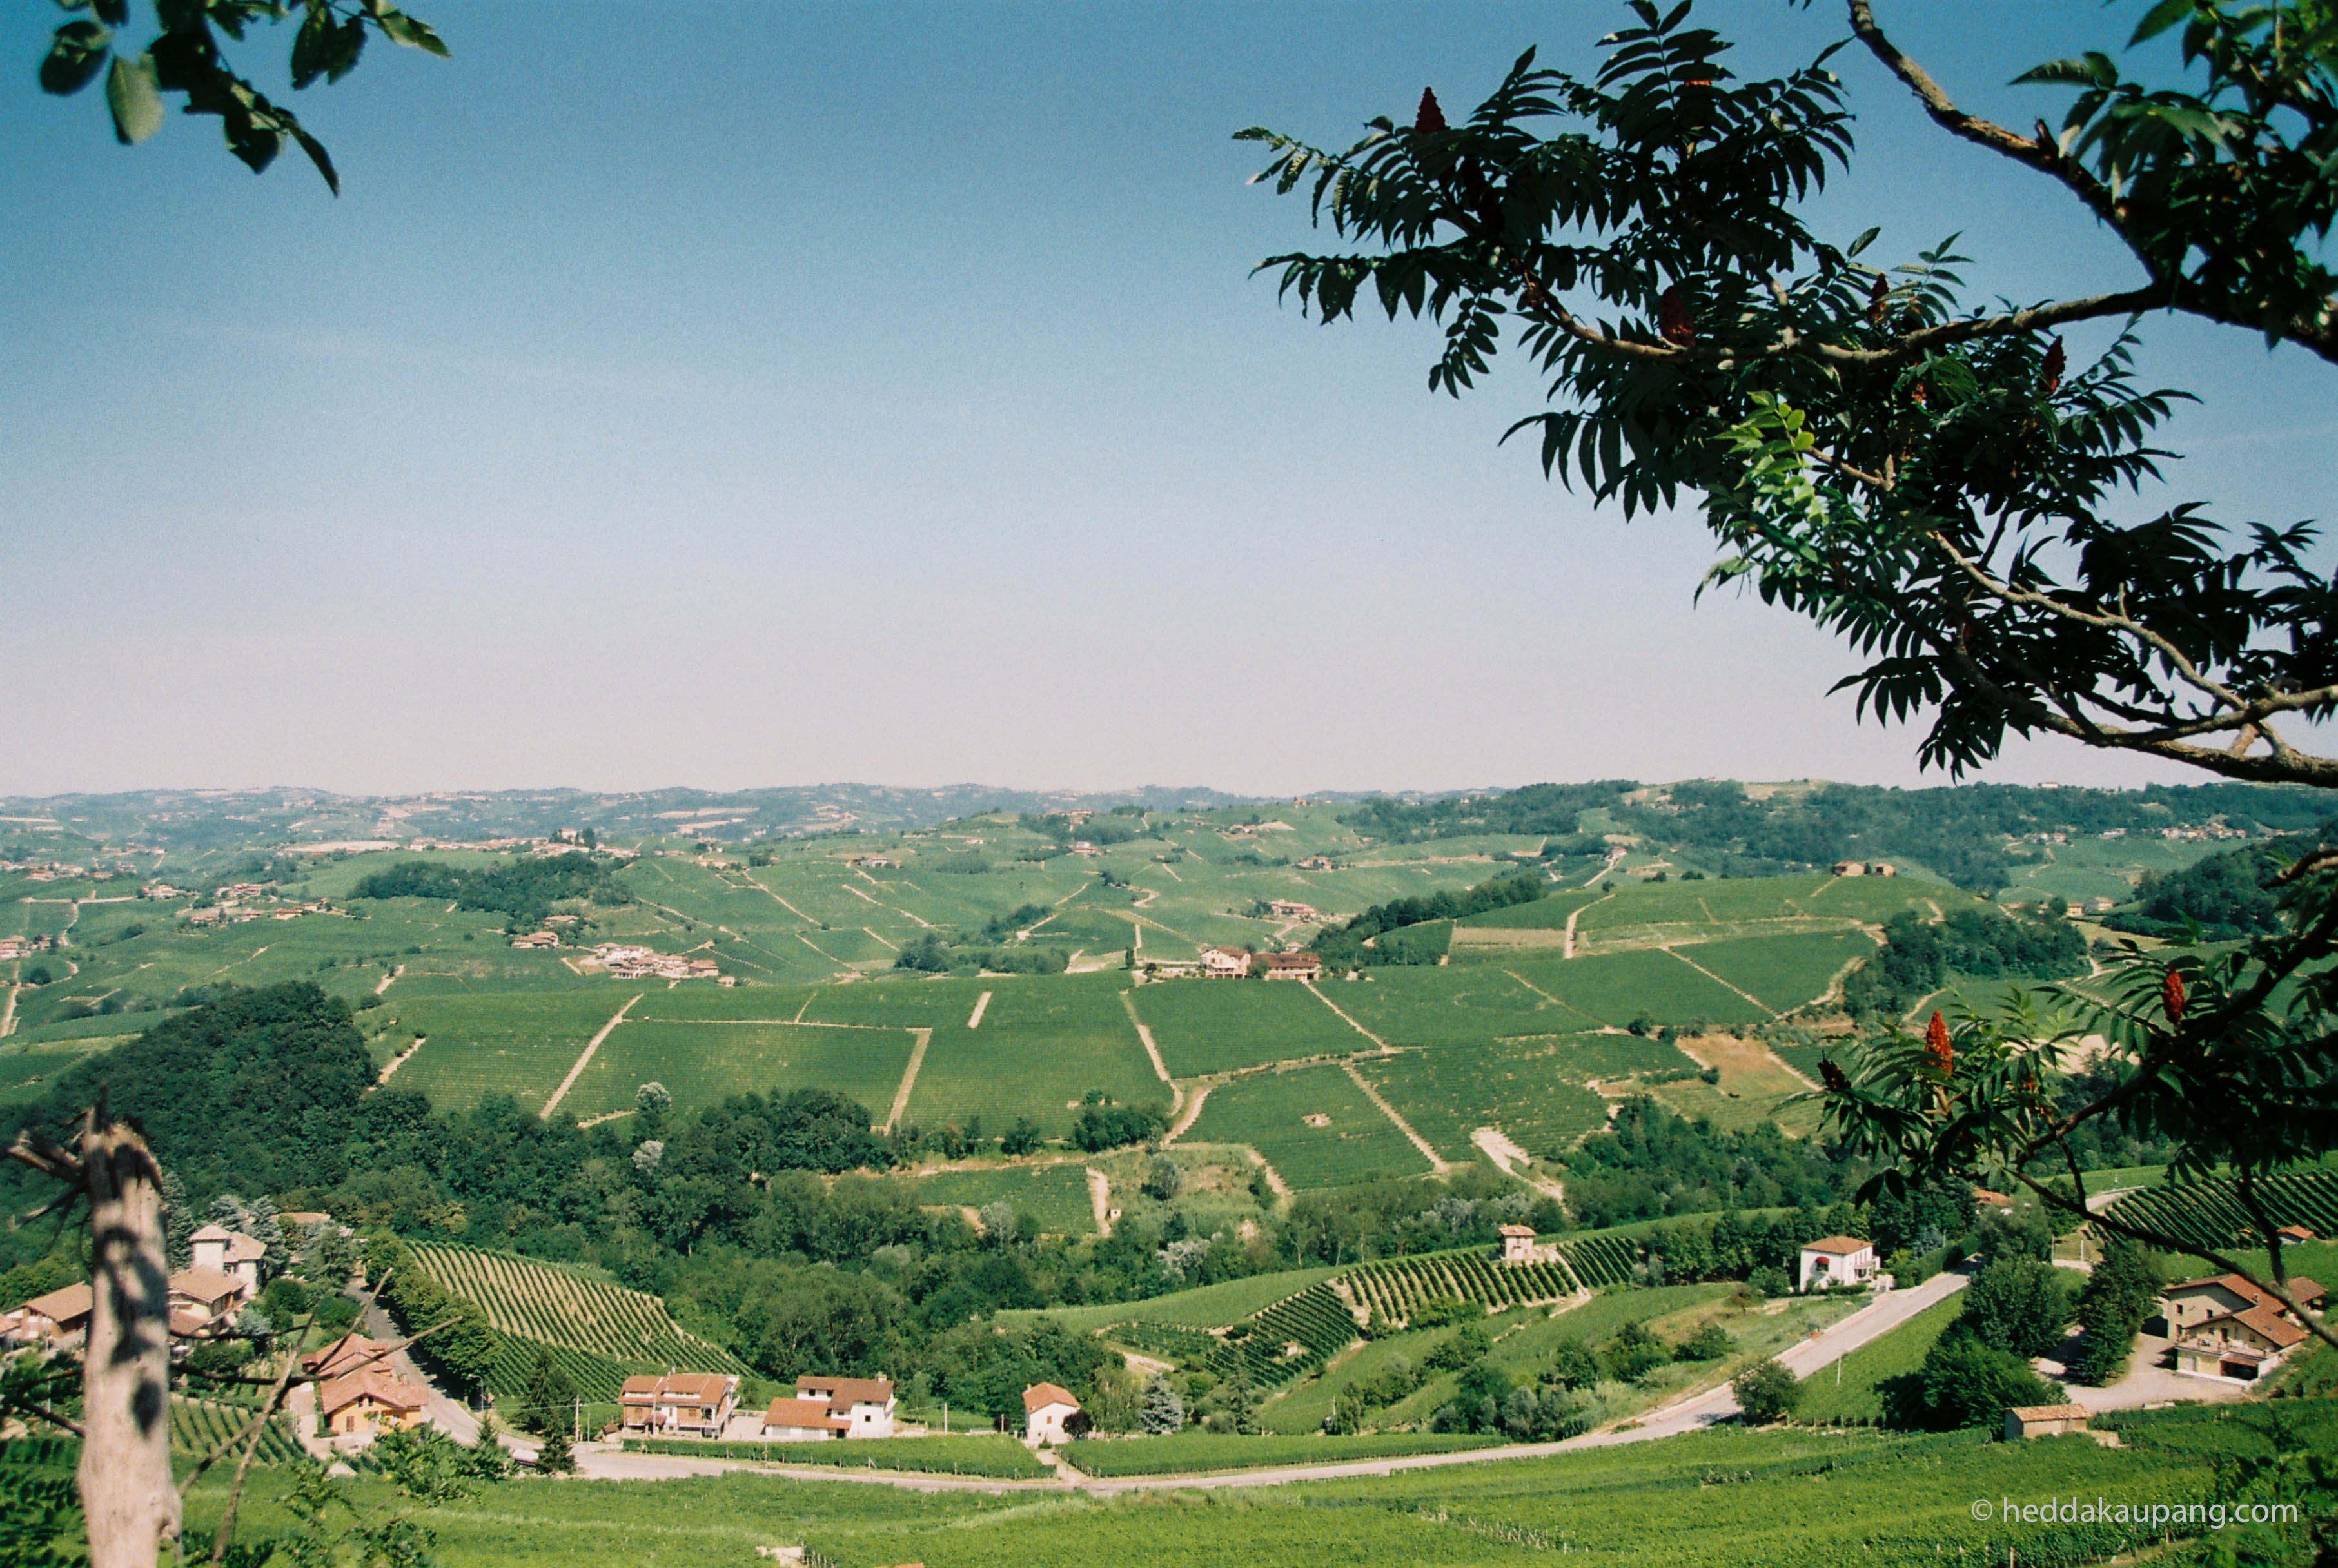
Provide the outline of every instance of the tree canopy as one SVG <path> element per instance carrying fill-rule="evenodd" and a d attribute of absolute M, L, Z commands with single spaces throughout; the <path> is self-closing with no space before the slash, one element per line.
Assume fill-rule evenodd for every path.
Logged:
<path fill-rule="evenodd" d="M 1237 133 L 1269 150 L 1261 179 L 1280 195 L 1306 189 L 1312 218 L 1351 249 L 1269 257 L 1282 288 L 1328 325 L 1371 307 L 1445 325 L 1429 388 L 1459 397 L 1508 347 L 1544 375 L 1550 405 L 1509 426 L 1537 438 L 1546 472 L 1626 511 L 1695 505 L 1722 553 L 1704 585 L 1741 584 L 1839 634 L 1868 662 L 1847 680 L 1862 716 L 1927 722 L 1919 758 L 1958 778 L 1998 757 L 2009 735 L 2047 734 L 2249 781 L 2338 787 L 2338 759 L 2312 750 L 2306 727 L 2338 710 L 2338 603 L 2310 524 L 2222 523 L 2199 501 L 2127 522 L 2123 498 L 2168 472 L 2154 435 L 2186 392 L 2141 384 L 2134 362 L 2146 317 L 2176 311 L 2338 361 L 2338 279 L 2323 259 L 2338 200 L 2338 24 L 2327 0 L 2156 0 L 2132 27 L 2125 63 L 2107 49 L 2032 65 L 2015 78 L 2062 98 L 2061 126 L 2020 132 L 1973 113 L 1892 39 L 1871 0 L 1843 0 L 1851 35 L 1785 75 L 1745 80 L 1730 69 L 1731 43 L 1677 6 L 1635 0 L 1587 75 L 1543 66 L 1530 49 L 1476 110 L 1456 120 L 1428 88 L 1406 124 L 1385 113 L 1341 152 L 1260 127 Z M 2338 1144 L 2338 846 L 2321 846 L 2269 878 L 2281 918 L 2242 947 L 2127 953 L 2107 1004 L 2086 995 L 1885 1041 L 1850 1072 L 1824 1063 L 1830 1129 L 1882 1166 L 1868 1195 L 1920 1181 L 2003 1178 L 2084 1214 L 2083 1183 L 2048 1194 L 2043 1179 L 2101 1124 L 2177 1145 L 2180 1170 L 2233 1169 L 2250 1206 L 2258 1178 Z M 1862 48 L 1940 129 L 2037 173 L 2043 200 L 2074 200 L 2123 244 L 2133 267 L 2092 294 L 2011 304 L 1970 299 L 1953 237 L 1892 260 L 1871 256 L 1880 230 L 1831 237 L 1805 220 L 1812 201 L 1855 154 L 1849 87 L 1830 62 Z M 2115 1047 L 2071 1095 L 2057 1053 L 2097 1034 Z M 2091 361 L 2075 360 L 2058 329 L 2088 320 L 2124 324 Z M 2258 1209 L 2274 1289 L 2287 1299 L 2279 1237 Z M 2104 1228 L 2167 1250 L 2197 1250 L 2109 1215 Z"/>

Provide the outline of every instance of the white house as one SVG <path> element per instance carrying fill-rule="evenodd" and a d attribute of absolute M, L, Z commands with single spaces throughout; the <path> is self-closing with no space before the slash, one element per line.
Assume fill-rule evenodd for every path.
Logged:
<path fill-rule="evenodd" d="M 1069 1391 L 1051 1383 L 1043 1382 L 1027 1387 L 1022 1394 L 1027 1414 L 1026 1443 L 1032 1444 L 1063 1444 L 1070 1439 L 1065 1424 L 1082 1408 Z"/>
<path fill-rule="evenodd" d="M 252 1292 L 242 1278 L 216 1269 L 198 1267 L 170 1276 L 167 1282 L 169 1303 L 209 1322 L 232 1317 Z"/>
<path fill-rule="evenodd" d="M 1804 1245 L 1800 1250 L 1797 1289 L 1802 1291 L 1841 1288 L 1869 1281 L 1876 1273 L 1877 1262 L 1871 1242 L 1840 1235 L 1822 1238 Z"/>
<path fill-rule="evenodd" d="M 2145 1324 L 2146 1331 L 2165 1331 L 2174 1341 L 2175 1369 L 2181 1373 L 2251 1381 L 2276 1367 L 2309 1336 L 2283 1302 L 2235 1274 L 2180 1281 L 2162 1290 L 2162 1317 Z M 2323 1289 L 2311 1279 L 2298 1275 L 2287 1281 L 2291 1294 L 2310 1309 L 2323 1298 Z"/>
<path fill-rule="evenodd" d="M 1504 1224 L 1498 1229 L 1501 1242 L 1500 1260 L 1506 1263 L 1524 1263 L 1533 1261 L 1536 1236 L 1534 1227 L 1518 1224 Z"/>
<path fill-rule="evenodd" d="M 828 1401 L 819 1398 L 776 1398 L 771 1404 L 763 1416 L 762 1436 L 766 1440 L 796 1442 L 833 1440 L 848 1435 L 850 1422 L 832 1415 Z"/>
<path fill-rule="evenodd" d="M 2087 1431 L 2089 1413 L 2083 1406 L 2067 1404 L 2008 1408 L 2005 1414 L 2004 1438 L 2009 1442 Z"/>
<path fill-rule="evenodd" d="M 844 1423 L 841 1435 L 850 1438 L 880 1438 L 893 1436 L 897 1401 L 893 1386 L 888 1378 L 853 1378 L 805 1374 L 796 1379 L 796 1402 L 822 1400 L 830 1416 Z"/>
<path fill-rule="evenodd" d="M 1241 949 L 1223 946 L 1213 946 L 1203 950 L 1201 956 L 1202 972 L 1206 978 L 1244 978 L 1250 971 L 1252 955 Z"/>

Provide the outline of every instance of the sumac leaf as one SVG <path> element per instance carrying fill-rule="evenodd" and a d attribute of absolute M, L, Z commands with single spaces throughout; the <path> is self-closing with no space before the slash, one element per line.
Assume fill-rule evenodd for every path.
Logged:
<path fill-rule="evenodd" d="M 43 90 L 55 95 L 70 95 L 86 87 L 104 66 L 113 35 L 110 29 L 95 21 L 77 20 L 57 27 L 50 49 L 39 66 L 38 78 Z"/>

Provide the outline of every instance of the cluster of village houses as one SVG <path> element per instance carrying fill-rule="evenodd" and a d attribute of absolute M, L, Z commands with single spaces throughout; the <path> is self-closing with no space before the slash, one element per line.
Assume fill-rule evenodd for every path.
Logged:
<path fill-rule="evenodd" d="M 34 954 L 54 950 L 58 943 L 54 936 L 44 934 L 37 936 L 0 936 L 0 961 L 18 959 Z"/>
<path fill-rule="evenodd" d="M 737 1411 L 741 1378 L 728 1374 L 679 1371 L 628 1377 L 619 1390 L 618 1435 L 804 1442 L 923 1436 L 927 1429 L 899 1425 L 897 1390 L 889 1379 L 803 1374 L 757 1418 Z M 2229 1274 L 2181 1280 L 2161 1289 L 2158 1316 L 2144 1323 L 2143 1333 L 2165 1340 L 2176 1372 L 2206 1378 L 2251 1383 L 2268 1374 L 2310 1337 L 2295 1311 L 2240 1277 Z M 300 1358 L 318 1388 L 317 1407 L 332 1436 L 361 1441 L 383 1431 L 427 1424 L 430 1393 L 393 1372 L 387 1347 L 353 1332 Z M 194 1233 L 191 1267 L 169 1277 L 170 1328 L 179 1350 L 225 1330 L 259 1291 L 265 1248 L 254 1239 L 214 1224 Z M 1836 1234 L 1800 1248 L 1795 1288 L 1803 1292 L 1894 1287 L 1868 1240 Z M 0 1344 L 73 1346 L 86 1330 L 94 1300 L 86 1283 L 64 1287 L 0 1317 Z M 1077 1398 L 1060 1386 L 1040 1381 L 1023 1391 L 1025 1442 L 1060 1444 L 1086 1429 Z M 2086 1430 L 2088 1411 L 2075 1404 L 2009 1408 L 2004 1422 L 2008 1440 Z M 1531 1226 L 1500 1226 L 1499 1258 L 1504 1263 L 1531 1263 L 1547 1258 Z M 2294 1276 L 2290 1293 L 2307 1310 L 2317 1310 L 2326 1293 L 2314 1280 Z M 2313 1231 L 2294 1225 L 2280 1231 L 2288 1245 L 2317 1240 Z M 288 1222 L 326 1223 L 324 1215 L 286 1215 Z"/>
<path fill-rule="evenodd" d="M 317 1406 L 333 1436 L 364 1438 L 395 1427 L 408 1427 L 427 1423 L 429 1391 L 398 1377 L 388 1365 L 388 1347 L 352 1333 L 301 1357 L 303 1370 L 317 1382 Z M 204 1339 L 226 1335 L 260 1290 L 266 1248 L 252 1237 L 211 1223 L 191 1237 L 191 1267 L 168 1276 L 169 1324 L 174 1358 Z M 0 1317 L 0 1344 L 17 1346 L 44 1343 L 73 1348 L 85 1333 L 93 1307 L 92 1287 L 79 1282 L 39 1297 Z M 303 1226 L 329 1221 L 323 1214 L 287 1214 L 281 1217 L 289 1225 Z"/>
<path fill-rule="evenodd" d="M 1322 964 L 1318 955 L 1306 950 L 1260 955 L 1228 946 L 1204 948 L 1196 960 L 1145 960 L 1143 972 L 1148 978 L 1162 979 L 1198 975 L 1204 978 L 1245 978 L 1255 973 L 1268 980 L 1313 981 L 1321 976 Z"/>
<path fill-rule="evenodd" d="M 733 977 L 722 975 L 718 962 L 712 957 L 662 954 L 639 945 L 603 944 L 593 948 L 593 960 L 612 975 L 625 979 L 658 977 L 673 980 L 713 979 L 727 985 L 733 983 Z M 511 947 L 534 950 L 556 949 L 562 946 L 558 932 L 542 930 L 512 939 Z"/>
<path fill-rule="evenodd" d="M 621 1433 L 633 1436 L 743 1436 L 778 1443 L 881 1438 L 926 1435 L 926 1428 L 897 1426 L 898 1397 L 891 1380 L 807 1374 L 797 1377 L 793 1394 L 773 1399 L 749 1433 L 736 1430 L 739 1377 L 711 1373 L 677 1373 L 628 1378 L 620 1389 Z M 1043 1381 L 1024 1390 L 1025 1442 L 1060 1444 L 1077 1435 L 1081 1406 L 1068 1390 Z"/>

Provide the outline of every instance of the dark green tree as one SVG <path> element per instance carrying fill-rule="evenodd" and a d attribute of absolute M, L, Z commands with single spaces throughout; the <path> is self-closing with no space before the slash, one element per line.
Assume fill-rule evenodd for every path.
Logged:
<path fill-rule="evenodd" d="M 2297 730 L 2338 710 L 2338 615 L 2311 526 L 2223 524 L 2193 502 L 2135 524 L 2110 515 L 2116 495 L 2164 471 L 2151 436 L 2184 393 L 2138 385 L 2131 367 L 2143 317 L 2176 311 L 2338 361 L 2338 283 L 2325 255 L 2338 198 L 2338 37 L 2326 0 L 2156 0 L 2127 39 L 2136 74 L 2106 50 L 2034 66 L 2018 78 L 2060 99 L 2061 127 L 2016 131 L 1973 113 L 1893 41 L 1871 0 L 1844 0 L 1852 39 L 1949 134 L 2029 169 L 2123 242 L 2132 267 L 2095 293 L 2010 305 L 1970 300 L 1951 240 L 1891 263 L 1869 259 L 1877 230 L 1837 240 L 1812 230 L 1807 206 L 1854 153 L 1848 89 L 1824 55 L 1772 80 L 1739 78 L 1725 39 L 1650 0 L 1636 0 L 1587 77 L 1519 59 L 1490 97 L 1458 122 L 1426 91 L 1407 124 L 1385 115 L 1344 152 L 1255 128 L 1277 193 L 1307 188 L 1314 218 L 1353 249 L 1270 257 L 1284 289 L 1330 323 L 1368 307 L 1442 321 L 1447 338 L 1428 386 L 1459 397 L 1509 344 L 1544 375 L 1552 405 L 1511 426 L 1538 438 L 1545 470 L 1632 513 L 1693 499 L 1724 554 L 1706 582 L 1744 585 L 1841 634 L 1870 662 L 1844 682 L 1881 719 L 1930 718 L 1920 757 L 1957 775 L 1995 758 L 2008 735 L 2047 734 L 2248 780 L 2338 788 L 2338 763 Z M 1901 1040 L 1824 1077 L 1830 1132 L 1882 1168 L 1867 1195 L 1916 1181 L 1996 1179 L 2038 1188 L 2046 1172 L 2078 1170 L 2070 1140 L 2097 1122 L 2176 1146 L 2179 1171 L 2234 1170 L 2271 1265 L 2260 1283 L 2289 1301 L 2280 1241 L 2255 1195 L 2261 1180 L 2338 1144 L 2338 846 L 2323 846 L 2279 872 L 2280 928 L 2215 955 L 2180 947 L 2122 959 L 2110 1005 L 2071 995 L 2070 1013 L 1969 1021 L 1940 1044 Z M 2055 1052 L 2090 1033 L 2110 1035 L 2119 1065 L 2075 1102 L 2059 1096 Z M 2104 1230 L 2255 1279 L 2240 1259 L 2107 1214 Z M 2092 363 L 2074 363 L 2057 329 L 2103 319 L 2128 325 Z M 2084 1182 L 2048 1201 L 2085 1216 Z"/>
<path fill-rule="evenodd" d="M 1739 1374 L 1730 1386 L 1746 1423 L 1763 1426 L 1783 1419 L 1791 1411 L 1799 1396 L 1799 1384 L 1792 1371 L 1774 1359 L 1763 1361 Z"/>
<path fill-rule="evenodd" d="M 2076 1318 L 2084 1333 L 2079 1351 L 2069 1366 L 2071 1375 L 2079 1381 L 2098 1387 L 2116 1380 L 2125 1369 L 2140 1327 L 2157 1307 L 2162 1274 L 2150 1252 L 2134 1242 L 2117 1239 L 2108 1245 L 2077 1297 Z"/>
<path fill-rule="evenodd" d="M 1968 1287 L 1959 1322 L 1984 1345 L 2023 1359 L 2054 1354 L 2061 1348 L 2070 1312 L 2068 1293 L 2062 1281 L 2066 1272 L 2047 1262 L 2021 1259 L 1999 1259 L 1983 1268 Z"/>
<path fill-rule="evenodd" d="M 270 100 L 227 62 L 221 35 L 240 44 L 254 24 L 300 17 L 289 56 L 292 85 L 301 91 L 319 80 L 336 83 L 357 67 L 369 34 L 443 57 L 449 52 L 428 25 L 381 0 L 154 0 L 154 34 L 134 55 L 115 31 L 132 24 L 132 0 L 59 0 L 64 10 L 84 14 L 58 26 L 37 74 L 44 91 L 64 96 L 81 92 L 103 74 L 114 134 L 124 146 L 144 142 L 164 123 L 166 94 L 184 95 L 183 113 L 218 116 L 229 151 L 258 174 L 272 163 L 288 140 L 299 145 L 337 195 L 340 181 L 328 152 L 290 110 Z"/>

